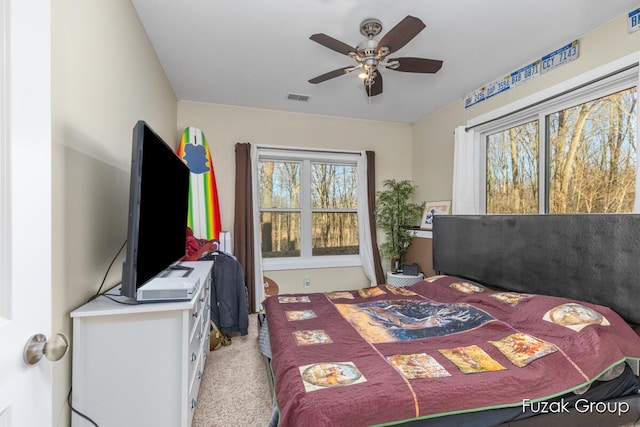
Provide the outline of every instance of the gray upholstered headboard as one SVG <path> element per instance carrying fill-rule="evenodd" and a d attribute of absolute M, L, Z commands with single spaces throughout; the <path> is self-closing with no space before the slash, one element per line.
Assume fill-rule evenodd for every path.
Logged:
<path fill-rule="evenodd" d="M 454 275 L 514 291 L 546 294 L 582 300 L 611 307 L 630 323 L 640 325 L 640 214 L 585 214 L 581 215 L 486 215 L 434 216 L 433 232 L 434 269 L 439 273 Z"/>

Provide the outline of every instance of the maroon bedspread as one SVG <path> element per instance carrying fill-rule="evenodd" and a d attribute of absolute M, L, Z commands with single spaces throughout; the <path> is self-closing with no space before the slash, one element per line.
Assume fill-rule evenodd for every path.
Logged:
<path fill-rule="evenodd" d="M 438 276 L 408 288 L 396 288 L 386 285 L 345 292 L 284 295 L 269 297 L 265 302 L 273 357 L 272 361 L 281 426 L 365 426 L 507 406 L 521 406 L 524 399 L 543 400 L 569 392 L 594 380 L 606 369 L 627 359 L 640 359 L 640 338 L 614 311 L 602 306 L 556 297 L 493 291 L 455 277 Z"/>

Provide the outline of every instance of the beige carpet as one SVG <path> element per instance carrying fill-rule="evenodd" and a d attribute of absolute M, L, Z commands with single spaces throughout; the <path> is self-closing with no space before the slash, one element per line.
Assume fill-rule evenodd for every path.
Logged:
<path fill-rule="evenodd" d="M 262 357 L 258 349 L 258 336 L 257 315 L 252 313 L 249 317 L 249 334 L 243 337 L 239 336 L 232 336 L 232 344 L 209 353 L 207 358 L 192 425 L 194 427 L 267 427 L 272 413 L 272 404 L 267 373 Z"/>

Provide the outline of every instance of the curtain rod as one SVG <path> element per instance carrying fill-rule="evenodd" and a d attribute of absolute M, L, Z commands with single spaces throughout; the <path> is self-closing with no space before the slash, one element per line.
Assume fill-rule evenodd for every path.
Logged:
<path fill-rule="evenodd" d="M 599 77 L 578 85 L 574 87 L 530 104 L 513 111 L 471 126 L 465 127 L 465 132 L 480 126 L 505 118 L 541 104 L 570 93 L 577 90 L 598 82 L 636 67 L 640 64 L 636 62 L 627 66 Z"/>
<path fill-rule="evenodd" d="M 255 147 L 258 149 L 264 149 L 286 151 L 305 151 L 317 153 L 322 153 L 333 154 L 337 153 L 350 154 L 361 155 L 362 151 L 343 150 L 337 149 L 332 150 L 330 149 L 318 149 L 303 147 L 288 147 L 278 146 L 262 145 L 260 144 Z"/>

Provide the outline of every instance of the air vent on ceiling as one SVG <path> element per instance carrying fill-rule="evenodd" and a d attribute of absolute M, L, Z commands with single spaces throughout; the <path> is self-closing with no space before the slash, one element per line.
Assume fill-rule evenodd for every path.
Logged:
<path fill-rule="evenodd" d="M 288 100 L 299 101 L 306 102 L 309 100 L 310 96 L 306 95 L 304 95 L 289 93 L 287 97 Z"/>

